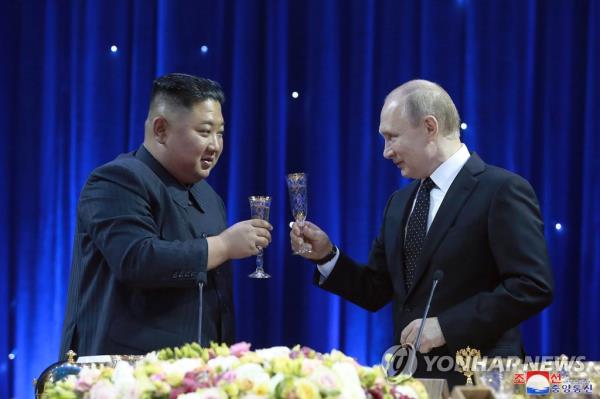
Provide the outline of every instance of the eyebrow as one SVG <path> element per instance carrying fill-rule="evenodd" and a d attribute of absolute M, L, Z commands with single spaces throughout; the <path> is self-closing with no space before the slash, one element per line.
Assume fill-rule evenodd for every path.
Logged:
<path fill-rule="evenodd" d="M 212 126 L 217 125 L 224 126 L 225 124 L 225 122 L 220 123 L 216 124 L 218 123 L 211 121 L 200 121 L 199 124 L 207 124 Z"/>

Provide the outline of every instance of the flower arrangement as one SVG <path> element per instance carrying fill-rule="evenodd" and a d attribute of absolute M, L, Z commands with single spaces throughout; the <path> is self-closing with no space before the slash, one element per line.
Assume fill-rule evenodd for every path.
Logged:
<path fill-rule="evenodd" d="M 393 385 L 386 381 L 383 371 L 380 367 L 363 367 L 353 359 L 336 350 L 326 354 L 320 354 L 309 348 L 297 346 L 293 348 L 279 347 L 251 351 L 249 344 L 243 342 L 230 346 L 213 344 L 205 349 L 194 343 L 175 348 L 168 348 L 148 354 L 134 365 L 121 361 L 114 367 L 96 367 L 84 366 L 78 375 L 71 375 L 60 381 L 48 383 L 43 396 L 48 398 L 73 399 L 83 398 L 98 399 L 120 398 L 209 399 L 243 398 L 247 399 L 272 398 L 297 399 L 337 398 L 344 399 L 423 399 L 428 397 L 424 387 L 418 380 L 410 379 L 399 385 Z"/>

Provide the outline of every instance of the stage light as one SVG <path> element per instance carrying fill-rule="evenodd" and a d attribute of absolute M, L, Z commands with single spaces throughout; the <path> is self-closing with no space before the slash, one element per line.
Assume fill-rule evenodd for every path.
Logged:
<path fill-rule="evenodd" d="M 299 93 L 297 91 L 293 91 L 292 93 L 292 97 L 295 99 L 299 97 Z"/>
<path fill-rule="evenodd" d="M 561 231 L 562 229 L 562 225 L 561 223 L 557 223 L 555 224 L 555 228 L 557 231 Z"/>
<path fill-rule="evenodd" d="M 467 125 L 467 124 L 463 122 L 464 123 L 461 123 L 460 127 L 462 130 L 466 130 L 468 126 Z"/>
<path fill-rule="evenodd" d="M 118 47 L 116 45 L 112 45 L 110 48 L 111 52 L 116 53 L 118 51 Z"/>
<path fill-rule="evenodd" d="M 9 353 L 9 354 L 8 356 L 9 360 L 14 360 L 15 358 L 15 354 L 13 353 Z"/>
<path fill-rule="evenodd" d="M 200 49 L 203 54 L 206 54 L 208 51 L 208 47 L 205 45 L 201 46 L 201 49 Z"/>

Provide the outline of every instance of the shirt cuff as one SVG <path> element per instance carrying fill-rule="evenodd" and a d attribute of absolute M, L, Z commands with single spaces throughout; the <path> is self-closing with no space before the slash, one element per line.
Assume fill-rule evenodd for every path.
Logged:
<path fill-rule="evenodd" d="M 338 259 L 339 259 L 340 254 L 339 247 L 334 257 L 329 261 L 328 262 L 321 265 L 317 265 L 318 270 L 321 275 L 319 281 L 319 285 L 323 284 L 324 281 L 328 278 L 336 264 Z"/>

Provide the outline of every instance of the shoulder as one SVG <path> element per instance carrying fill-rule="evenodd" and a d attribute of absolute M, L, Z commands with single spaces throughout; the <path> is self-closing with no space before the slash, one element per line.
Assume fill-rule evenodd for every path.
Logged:
<path fill-rule="evenodd" d="M 534 192 L 531 185 L 525 178 L 518 174 L 497 166 L 487 165 L 484 171 L 479 177 L 480 182 L 489 187 L 496 192 L 502 192 L 510 189 L 511 188 L 519 188 Z"/>
<path fill-rule="evenodd" d="M 503 168 L 492 165 L 486 164 L 481 172 L 474 175 L 478 182 L 477 187 L 477 194 L 480 199 L 483 196 L 489 199 L 492 204 L 503 204 L 507 201 L 511 202 L 528 203 L 537 206 L 538 200 L 532 185 L 523 177 L 518 174 Z"/>
<path fill-rule="evenodd" d="M 92 187 L 121 188 L 136 191 L 151 189 L 153 187 L 159 187 L 160 180 L 158 178 L 149 167 L 139 160 L 131 153 L 126 153 L 120 155 L 113 160 L 93 170 L 84 187 L 84 191 Z"/>

